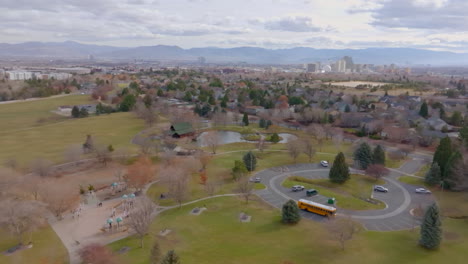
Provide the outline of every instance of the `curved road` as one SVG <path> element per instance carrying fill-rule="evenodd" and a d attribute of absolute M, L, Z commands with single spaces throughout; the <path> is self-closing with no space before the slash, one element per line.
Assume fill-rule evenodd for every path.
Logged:
<path fill-rule="evenodd" d="M 372 210 L 358 211 L 338 209 L 338 213 L 342 215 L 349 215 L 364 225 L 365 229 L 379 231 L 393 231 L 397 230 L 410 229 L 421 223 L 410 214 L 411 209 L 421 206 L 423 208 L 430 204 L 434 201 L 432 195 L 417 194 L 414 192 L 415 186 L 402 183 L 396 179 L 403 175 L 407 175 L 412 176 L 427 160 L 415 154 L 412 159 L 401 166 L 398 170 L 392 168 L 390 174 L 383 179 L 386 181 L 385 187 L 389 189 L 388 193 L 373 192 L 373 190 L 367 190 L 373 194 L 373 197 L 385 203 L 387 208 L 380 210 Z M 267 169 L 256 174 L 268 188 L 255 192 L 264 200 L 275 207 L 280 208 L 289 199 L 297 200 L 304 198 L 320 203 L 326 204 L 328 197 L 318 195 L 311 197 L 306 197 L 305 192 L 293 192 L 288 188 L 283 187 L 281 184 L 289 175 L 301 176 L 313 179 L 322 178 L 328 178 L 329 168 L 324 168 L 317 164 L 297 164 L 292 165 Z M 301 211 L 301 215 L 305 218 L 317 221 L 322 221 L 327 218 L 311 213 Z M 339 208 L 339 200 L 337 204 Z"/>

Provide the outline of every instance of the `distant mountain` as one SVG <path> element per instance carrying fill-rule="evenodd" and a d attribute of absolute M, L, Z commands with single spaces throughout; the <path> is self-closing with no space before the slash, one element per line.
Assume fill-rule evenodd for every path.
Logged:
<path fill-rule="evenodd" d="M 23 57 L 66 58 L 84 58 L 91 54 L 99 58 L 125 60 L 132 60 L 137 59 L 150 60 L 194 61 L 199 57 L 205 57 L 208 62 L 221 63 L 225 62 L 238 63 L 242 62 L 260 64 L 308 63 L 318 61 L 334 61 L 345 56 L 352 56 L 355 63 L 378 64 L 389 64 L 393 63 L 401 65 L 429 64 L 434 65 L 468 65 L 468 54 L 408 48 L 377 48 L 355 49 L 318 49 L 302 47 L 275 50 L 253 47 L 221 48 L 212 47 L 185 49 L 175 46 L 158 45 L 129 48 L 83 44 L 71 41 L 46 43 L 38 42 L 30 42 L 18 44 L 0 44 L 0 57 Z"/>
<path fill-rule="evenodd" d="M 89 55 L 94 55 L 106 52 L 110 52 L 122 49 L 117 47 L 83 44 L 71 41 L 64 42 L 29 42 L 17 44 L 8 44 L 0 43 L 0 57 L 36 57 L 59 58 L 74 58 L 85 57 Z"/>

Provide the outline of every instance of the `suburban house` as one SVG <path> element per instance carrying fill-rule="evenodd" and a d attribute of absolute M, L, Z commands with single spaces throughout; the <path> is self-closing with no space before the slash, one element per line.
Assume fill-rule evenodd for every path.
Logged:
<path fill-rule="evenodd" d="M 170 130 L 170 135 L 174 138 L 180 138 L 184 137 L 193 136 L 195 133 L 195 131 L 190 123 L 186 122 L 181 122 L 171 125 Z"/>
<path fill-rule="evenodd" d="M 260 106 L 246 106 L 243 110 L 243 112 L 248 114 L 249 115 L 258 115 L 256 114 L 260 113 L 265 110 L 264 107 Z"/>

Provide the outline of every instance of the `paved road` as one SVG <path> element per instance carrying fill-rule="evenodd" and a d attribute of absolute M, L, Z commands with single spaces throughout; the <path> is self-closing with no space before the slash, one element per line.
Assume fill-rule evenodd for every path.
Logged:
<path fill-rule="evenodd" d="M 418 170 L 424 163 L 424 161 L 416 158 L 405 163 L 399 170 L 392 170 L 389 176 L 385 177 L 386 184 L 383 185 L 390 190 L 388 193 L 383 193 L 373 192 L 373 198 L 380 200 L 386 204 L 386 208 L 381 210 L 375 210 L 357 211 L 341 209 L 337 212 L 342 215 L 349 215 L 361 222 L 366 229 L 378 231 L 390 231 L 408 229 L 420 224 L 410 213 L 410 210 L 420 206 L 424 207 L 432 203 L 433 199 L 432 195 L 424 195 L 414 193 L 415 186 L 400 183 L 397 178 L 402 175 L 412 174 Z M 257 173 L 256 177 L 260 177 L 267 188 L 256 192 L 260 197 L 275 207 L 280 208 L 289 199 L 297 200 L 302 198 L 306 198 L 324 204 L 327 202 L 328 197 L 317 195 L 313 197 L 306 197 L 304 191 L 300 192 L 294 192 L 280 185 L 289 175 L 301 176 L 313 179 L 322 178 L 328 178 L 329 168 L 324 168 L 317 164 L 298 164 L 287 166 L 272 168 Z M 323 221 L 327 218 L 311 213 L 301 211 L 302 217 L 318 221 Z M 336 205 L 339 207 L 339 200 Z"/>

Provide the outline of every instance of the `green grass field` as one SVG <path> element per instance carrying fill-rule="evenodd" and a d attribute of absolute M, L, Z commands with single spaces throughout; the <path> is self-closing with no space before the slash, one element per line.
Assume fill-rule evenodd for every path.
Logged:
<path fill-rule="evenodd" d="M 71 145 L 75 144 L 82 145 L 88 134 L 92 135 L 96 144 L 113 145 L 114 149 L 125 148 L 136 148 L 130 142 L 133 136 L 143 129 L 144 126 L 142 121 L 137 119 L 130 113 L 115 113 L 115 114 L 95 116 L 79 119 L 69 119 L 63 122 L 48 126 L 41 126 L 13 133 L 3 134 L 0 138 L 0 143 L 2 147 L 0 154 L 0 161 L 10 158 L 16 158 L 23 167 L 27 165 L 36 158 L 43 158 L 48 159 L 54 162 L 63 162 L 63 152 Z"/>
<path fill-rule="evenodd" d="M 292 176 L 286 179 L 282 184 L 282 186 L 289 188 L 295 185 L 302 185 L 307 189 L 315 189 L 323 196 L 335 198 L 337 207 L 345 209 L 356 210 L 368 210 L 381 209 L 385 208 L 385 204 L 381 203 L 375 204 L 364 201 L 365 198 L 369 198 L 372 192 L 372 186 L 376 184 L 383 184 L 384 180 L 375 181 L 366 176 L 360 175 L 352 175 L 350 180 L 349 180 L 344 184 L 336 184 L 332 183 L 327 179 L 309 179 L 302 177 Z"/>
<path fill-rule="evenodd" d="M 4 125 L 0 133 L 0 137 L 5 134 L 16 133 L 17 131 L 30 128 L 62 121 L 68 119 L 53 113 L 51 111 L 56 110 L 58 106 L 65 105 L 74 105 L 90 103 L 89 95 L 69 95 L 71 96 L 66 96 L 54 98 L 46 98 L 38 100 L 4 104 L 0 104 L 0 123 Z M 47 120 L 40 124 L 38 122 L 39 119 Z"/>
<path fill-rule="evenodd" d="M 51 263 L 56 264 L 68 263 L 68 254 L 66 249 L 59 238 L 55 233 L 51 227 L 48 224 L 47 226 L 36 231 L 32 234 L 33 247 L 30 249 L 25 249 L 17 252 L 12 255 L 8 256 L 0 253 L 0 263 Z M 16 238 L 12 236 L 4 230 L 0 230 L 1 239 L 0 240 L 0 252 L 4 252 L 18 243 Z M 25 244 L 29 243 L 25 240 Z"/>
<path fill-rule="evenodd" d="M 153 242 L 157 240 L 163 253 L 174 248 L 184 264 L 215 263 L 235 264 L 242 263 L 276 264 L 291 263 L 298 264 L 321 263 L 349 264 L 360 263 L 374 263 L 391 264 L 398 263 L 436 264 L 445 262 L 456 264 L 465 263 L 466 248 L 468 248 L 468 221 L 444 219 L 445 240 L 438 251 L 427 251 L 417 245 L 419 231 L 378 232 L 362 231 L 347 243 L 344 252 L 336 241 L 330 238 L 321 223 L 303 219 L 299 224 L 292 226 L 280 224 L 280 211 L 269 207 L 258 201 L 252 201 L 247 205 L 238 198 L 224 197 L 205 201 L 165 212 L 158 216 L 152 226 L 150 235 L 145 237 L 143 250 L 139 248 L 139 240 L 133 236 L 110 244 L 111 249 L 116 251 L 125 246 L 130 247 L 130 252 L 119 256 L 124 263 L 138 264 L 149 263 L 149 253 Z M 253 217 L 251 223 L 240 223 L 238 217 L 240 212 L 244 212 Z M 189 215 L 190 210 L 205 205 L 208 209 L 198 216 Z M 156 236 L 164 228 L 172 229 L 171 233 L 165 237 Z"/>

